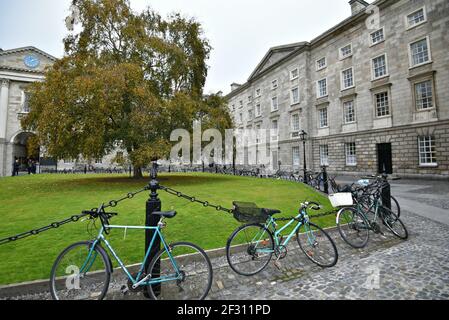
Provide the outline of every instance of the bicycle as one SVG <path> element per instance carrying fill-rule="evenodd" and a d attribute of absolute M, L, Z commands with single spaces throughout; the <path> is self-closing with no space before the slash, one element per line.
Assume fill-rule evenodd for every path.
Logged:
<path fill-rule="evenodd" d="M 308 202 L 301 204 L 297 217 L 286 219 L 272 217 L 280 212 L 279 210 L 261 209 L 254 204 L 248 203 L 234 203 L 235 210 L 234 215 L 239 222 L 250 222 L 235 230 L 227 242 L 226 251 L 227 259 L 231 269 L 239 275 L 248 276 L 253 276 L 264 270 L 275 254 L 277 259 L 274 265 L 278 266 L 279 261 L 285 258 L 288 254 L 287 247 L 289 243 L 295 236 L 301 250 L 311 261 L 321 267 L 326 268 L 335 266 L 338 260 L 338 253 L 337 248 L 333 240 L 323 229 L 311 222 L 307 210 L 320 210 L 321 206 L 315 202 Z M 277 231 L 277 221 L 290 221 Z M 288 228 L 296 224 L 290 234 L 284 236 L 283 232 Z"/>
<path fill-rule="evenodd" d="M 154 300 L 204 300 L 211 288 L 213 273 L 211 264 L 207 255 L 201 248 L 194 244 L 185 241 L 168 245 L 161 231 L 167 226 L 164 219 L 172 219 L 178 214 L 174 211 L 166 212 L 156 212 L 152 214 L 162 218 L 156 227 L 122 226 L 110 225 L 109 220 L 119 214 L 115 213 L 106 213 L 102 204 L 98 209 L 82 212 L 93 222 L 100 218 L 101 227 L 97 237 L 92 241 L 79 242 L 71 245 L 61 252 L 53 266 L 50 278 L 50 290 L 54 300 L 103 300 L 107 294 L 113 268 L 112 262 L 106 250 L 102 247 L 103 243 L 118 263 L 128 278 L 128 289 L 133 292 L 146 289 L 150 297 Z M 149 230 L 154 232 L 153 236 L 139 271 L 135 276 L 131 274 L 106 238 L 110 230 L 121 229 Z M 164 248 L 157 253 L 145 269 L 153 246 L 158 237 Z"/>
<path fill-rule="evenodd" d="M 384 185 L 377 182 L 368 187 L 355 189 L 353 196 L 355 206 L 342 208 L 337 215 L 337 227 L 343 240 L 351 246 L 358 249 L 363 248 L 367 245 L 369 238 L 369 232 L 372 231 L 379 234 L 383 234 L 378 220 L 380 219 L 385 226 L 397 237 L 403 240 L 408 239 L 408 232 L 404 224 L 394 212 L 382 204 L 381 195 L 381 191 Z M 375 192 L 370 192 L 373 188 Z"/>

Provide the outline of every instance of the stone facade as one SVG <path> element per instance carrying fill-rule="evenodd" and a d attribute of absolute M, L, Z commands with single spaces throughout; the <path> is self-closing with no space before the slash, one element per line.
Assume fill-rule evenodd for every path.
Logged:
<path fill-rule="evenodd" d="M 300 130 L 308 132 L 306 152 L 308 166 L 317 171 L 322 164 L 328 164 L 329 171 L 344 174 L 377 173 L 383 170 L 395 174 L 405 176 L 423 175 L 445 177 L 449 176 L 448 138 L 449 126 L 449 92 L 446 87 L 449 82 L 449 56 L 447 52 L 449 45 L 449 2 L 444 0 L 378 0 L 366 9 L 360 11 L 360 5 L 367 6 L 367 2 L 355 0 L 349 3 L 355 8 L 352 16 L 310 42 L 304 42 L 270 49 L 267 55 L 258 66 L 246 83 L 234 89 L 227 97 L 237 128 L 270 129 L 274 120 L 278 121 L 280 150 L 274 152 L 280 154 L 281 168 L 287 170 L 297 170 L 303 167 L 303 146 L 297 135 L 298 127 L 293 125 L 295 114 L 299 115 Z M 300 163 L 293 159 L 293 147 L 301 150 Z M 292 102 L 294 88 L 299 88 L 299 101 Z M 271 99 L 278 98 L 278 110 L 271 110 Z M 260 103 L 262 113 L 258 118 L 255 111 L 251 114 Z M 326 83 L 326 89 L 319 95 L 320 85 Z M 271 85 L 276 79 L 278 84 L 276 88 Z M 260 97 L 256 93 L 260 89 Z"/>

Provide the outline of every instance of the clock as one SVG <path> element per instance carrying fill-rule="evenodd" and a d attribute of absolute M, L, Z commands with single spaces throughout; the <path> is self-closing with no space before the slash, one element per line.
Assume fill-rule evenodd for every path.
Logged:
<path fill-rule="evenodd" d="M 40 61 L 38 57 L 34 55 L 26 55 L 24 59 L 24 64 L 28 67 L 33 69 L 38 67 L 40 65 Z"/>

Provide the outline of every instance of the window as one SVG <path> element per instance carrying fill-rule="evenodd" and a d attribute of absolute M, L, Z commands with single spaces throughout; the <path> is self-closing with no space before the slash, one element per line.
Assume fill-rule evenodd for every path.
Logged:
<path fill-rule="evenodd" d="M 354 87 L 353 70 L 353 68 L 352 68 L 342 71 L 341 78 L 341 82 L 342 90 L 344 90 L 349 88 Z"/>
<path fill-rule="evenodd" d="M 278 111 L 279 108 L 278 103 L 278 97 L 276 96 L 272 98 L 271 104 L 272 108 L 271 107 L 272 111 L 272 112 L 277 111 Z"/>
<path fill-rule="evenodd" d="M 248 96 L 248 103 L 251 103 L 252 101 L 252 96 Z"/>
<path fill-rule="evenodd" d="M 299 132 L 300 130 L 300 121 L 299 114 L 293 114 L 292 117 L 291 122 L 291 126 L 292 132 Z"/>
<path fill-rule="evenodd" d="M 291 90 L 291 103 L 292 105 L 297 104 L 300 102 L 299 87 L 296 87 Z"/>
<path fill-rule="evenodd" d="M 373 79 L 377 79 L 388 75 L 388 71 L 386 55 L 385 54 L 380 56 L 373 59 L 372 60 L 372 73 Z"/>
<path fill-rule="evenodd" d="M 97 158 L 95 161 L 96 164 L 102 164 L 103 163 L 103 159 L 101 158 Z"/>
<path fill-rule="evenodd" d="M 272 88 L 273 90 L 278 88 L 278 80 L 276 79 L 277 80 L 273 80 L 272 83 Z"/>
<path fill-rule="evenodd" d="M 256 97 L 260 97 L 261 95 L 261 89 L 259 88 L 257 89 L 256 90 Z"/>
<path fill-rule="evenodd" d="M 415 27 L 426 22 L 427 20 L 425 9 L 426 8 L 422 8 L 408 15 L 406 19 L 407 21 L 408 30 L 409 29 Z"/>
<path fill-rule="evenodd" d="M 430 109 L 434 107 L 433 100 L 433 90 L 432 83 L 431 79 L 426 81 L 415 84 L 415 97 L 417 110 L 423 110 Z"/>
<path fill-rule="evenodd" d="M 293 80 L 297 79 L 299 76 L 299 70 L 300 69 L 296 68 L 290 72 L 290 79 Z"/>
<path fill-rule="evenodd" d="M 355 109 L 354 105 L 354 101 L 350 100 L 352 101 L 347 101 L 343 103 L 344 117 L 344 123 L 347 124 L 356 122 Z"/>
<path fill-rule="evenodd" d="M 243 108 L 243 101 L 239 101 L 239 107 L 242 108 Z"/>
<path fill-rule="evenodd" d="M 324 57 L 316 61 L 316 67 L 317 71 L 321 70 L 325 68 L 326 68 L 327 65 L 326 58 Z"/>
<path fill-rule="evenodd" d="M 261 104 L 257 104 L 255 108 L 255 111 L 256 117 L 260 117 L 261 115 Z"/>
<path fill-rule="evenodd" d="M 320 128 L 324 128 L 328 127 L 328 110 L 327 108 L 323 108 L 319 110 L 319 126 Z"/>
<path fill-rule="evenodd" d="M 232 105 L 232 111 L 235 111 L 236 109 L 235 105 Z"/>
<path fill-rule="evenodd" d="M 271 125 L 272 130 L 271 135 L 272 137 L 272 141 L 277 141 L 278 139 L 278 120 L 273 120 L 272 123 L 272 127 Z"/>
<path fill-rule="evenodd" d="M 239 115 L 239 122 L 242 123 L 243 123 L 243 115 L 241 112 Z"/>
<path fill-rule="evenodd" d="M 328 95 L 327 90 L 327 78 L 320 80 L 317 83 L 317 94 L 318 98 L 324 97 Z"/>
<path fill-rule="evenodd" d="M 349 44 L 341 48 L 340 49 L 340 59 L 344 59 L 351 56 L 352 54 L 352 44 Z"/>
<path fill-rule="evenodd" d="M 426 38 L 410 44 L 410 62 L 412 67 L 420 65 L 431 61 L 431 59 L 429 49 L 429 38 Z"/>
<path fill-rule="evenodd" d="M 356 166 L 357 164 L 356 148 L 356 144 L 354 143 L 346 143 L 345 145 L 346 161 L 346 165 L 351 166 Z"/>
<path fill-rule="evenodd" d="M 23 92 L 23 99 L 22 112 L 25 113 L 29 113 L 30 111 L 29 101 L 30 97 L 30 93 L 26 92 Z"/>
<path fill-rule="evenodd" d="M 292 150 L 292 152 L 293 166 L 300 166 L 300 148 L 298 147 L 293 147 Z"/>
<path fill-rule="evenodd" d="M 375 45 L 384 41 L 385 40 L 384 29 L 385 28 L 382 28 L 370 34 L 371 45 Z"/>
<path fill-rule="evenodd" d="M 253 118 L 253 110 L 248 110 L 248 114 L 249 120 L 252 120 Z"/>
<path fill-rule="evenodd" d="M 329 152 L 328 145 L 320 145 L 320 165 L 323 166 L 328 166 L 329 164 Z"/>
<path fill-rule="evenodd" d="M 436 154 L 436 150 L 435 141 L 434 137 L 430 136 L 424 136 L 418 138 L 419 150 L 419 158 L 420 164 L 421 166 L 432 165 L 437 165 Z"/>
<path fill-rule="evenodd" d="M 390 110 L 388 92 L 386 91 L 376 94 L 375 95 L 376 107 L 376 111 L 377 117 L 382 117 L 389 116 L 390 114 Z"/>

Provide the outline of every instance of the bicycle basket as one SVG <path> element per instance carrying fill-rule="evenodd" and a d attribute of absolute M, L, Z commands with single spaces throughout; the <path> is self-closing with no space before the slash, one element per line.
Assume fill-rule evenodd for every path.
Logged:
<path fill-rule="evenodd" d="M 234 208 L 234 218 L 238 221 L 242 223 L 265 223 L 269 217 L 269 216 L 264 209 L 257 207 L 256 203 L 238 202 L 233 202 Z"/>

